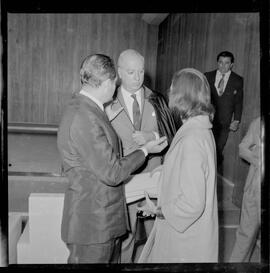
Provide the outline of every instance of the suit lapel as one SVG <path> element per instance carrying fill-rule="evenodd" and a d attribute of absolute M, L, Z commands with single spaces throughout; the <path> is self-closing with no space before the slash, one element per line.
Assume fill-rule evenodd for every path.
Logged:
<path fill-rule="evenodd" d="M 215 71 L 209 72 L 208 76 L 209 75 L 208 77 L 209 85 L 213 85 L 214 86 L 216 74 L 216 69 Z"/>
<path fill-rule="evenodd" d="M 146 95 L 146 91 L 144 86 L 142 87 L 141 96 L 141 107 L 142 105 L 141 110 L 141 123 L 142 125 L 142 121 L 144 114 L 145 107 Z"/>
<path fill-rule="evenodd" d="M 99 106 L 93 101 L 89 98 L 83 95 L 79 94 L 78 93 L 79 98 L 82 102 L 82 103 L 87 105 L 87 107 L 90 107 L 92 112 L 96 113 L 96 115 L 102 118 L 104 122 L 109 126 L 107 127 L 111 129 L 111 124 L 108 117 L 105 112 L 101 110 Z"/>
<path fill-rule="evenodd" d="M 217 70 L 215 70 L 212 75 L 212 80 L 211 78 L 212 84 L 215 90 L 217 95 L 219 94 L 219 93 L 215 85 L 216 76 L 217 72 Z"/>
<path fill-rule="evenodd" d="M 224 93 L 227 91 L 227 92 L 231 90 L 232 88 L 231 89 L 232 85 L 234 76 L 232 70 L 231 73 L 229 77 L 225 88 Z"/>
<path fill-rule="evenodd" d="M 123 111 L 119 113 L 119 117 L 118 118 L 119 122 L 124 123 L 126 128 L 130 128 L 133 132 L 134 128 L 134 127 L 132 122 L 129 116 L 126 104 L 125 104 L 123 96 L 120 87 L 117 89 L 116 98 L 112 107 L 113 111 L 118 111 L 116 110 L 123 106 Z M 153 111 L 154 111 L 153 107 L 149 101 L 148 99 L 151 94 L 151 92 L 147 87 L 143 86 L 142 88 L 141 101 L 142 108 L 141 115 L 141 128 L 142 128 L 146 125 L 147 125 L 148 121 L 152 119 Z"/>
<path fill-rule="evenodd" d="M 134 130 L 134 127 L 132 122 L 128 113 L 127 107 L 124 101 L 124 100 L 120 87 L 117 90 L 117 99 L 120 106 L 121 108 L 121 105 L 124 109 L 119 115 L 123 116 L 122 117 L 122 122 L 123 122 L 129 127 L 133 130 Z"/>
<path fill-rule="evenodd" d="M 117 91 L 117 99 L 120 104 L 124 109 L 124 111 L 128 119 L 131 121 L 129 116 L 127 107 L 124 101 L 123 95 L 122 94 L 120 86 Z"/>
<path fill-rule="evenodd" d="M 143 86 L 142 104 L 142 108 L 141 123 L 141 127 L 145 127 L 150 119 L 152 118 L 152 109 L 154 112 L 154 110 L 151 104 L 148 99 L 151 92 L 148 88 Z"/>

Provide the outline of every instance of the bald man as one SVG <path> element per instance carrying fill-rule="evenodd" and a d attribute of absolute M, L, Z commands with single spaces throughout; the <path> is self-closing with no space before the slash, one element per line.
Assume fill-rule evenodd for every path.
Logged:
<path fill-rule="evenodd" d="M 138 52 L 132 49 L 127 49 L 121 53 L 118 59 L 118 74 L 122 84 L 116 89 L 114 101 L 105 109 L 113 127 L 122 141 L 123 151 L 124 156 L 128 155 L 149 141 L 157 139 L 161 136 L 166 135 L 169 144 L 170 143 L 176 131 L 175 126 L 164 98 L 160 93 L 152 91 L 143 84 L 144 80 L 144 57 Z M 127 238 L 122 242 L 121 263 L 128 263 L 133 262 L 132 256 L 134 248 L 134 242 L 136 227 L 136 217 L 138 201 L 128 205 L 129 218 L 131 230 Z M 162 164 L 162 159 L 164 154 L 156 154 L 148 158 L 148 159 L 134 174 L 151 171 L 156 167 Z M 150 232 L 153 224 L 153 219 L 145 219 L 144 222 L 147 236 Z M 111 113 L 119 113 L 116 115 L 112 116 Z"/>

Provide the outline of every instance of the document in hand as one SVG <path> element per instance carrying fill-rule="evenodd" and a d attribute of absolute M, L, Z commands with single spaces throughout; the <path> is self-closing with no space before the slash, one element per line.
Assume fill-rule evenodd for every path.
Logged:
<path fill-rule="evenodd" d="M 157 197 L 158 182 L 160 174 L 160 172 L 156 172 L 151 176 L 150 177 L 151 172 L 145 172 L 147 173 L 143 173 L 135 175 L 133 177 L 126 185 L 125 183 L 125 188 L 126 202 L 129 203 L 144 198 L 144 191 L 148 192 L 151 198 L 152 197 Z"/>

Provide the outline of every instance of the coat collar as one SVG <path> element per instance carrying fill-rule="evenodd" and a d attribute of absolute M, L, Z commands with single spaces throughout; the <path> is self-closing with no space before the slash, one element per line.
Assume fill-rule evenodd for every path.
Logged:
<path fill-rule="evenodd" d="M 142 88 L 142 98 L 147 99 L 148 99 L 152 92 L 150 89 L 143 85 Z M 118 99 L 121 101 L 122 104 L 124 102 L 122 94 L 122 92 L 120 92 L 121 88 L 121 86 L 119 86 L 116 90 L 116 99 L 115 97 L 114 101 Z"/>
<path fill-rule="evenodd" d="M 116 90 L 116 94 L 111 104 L 110 105 L 111 108 L 114 112 L 120 110 L 120 108 L 124 108 L 123 109 L 129 119 L 128 111 L 125 104 L 124 99 L 121 92 L 120 91 L 121 86 L 119 86 Z M 152 93 L 152 91 L 150 89 L 143 85 L 142 88 L 142 113 L 144 112 L 144 108 L 145 100 L 149 98 L 149 97 Z"/>
<path fill-rule="evenodd" d="M 197 128 L 208 129 L 212 128 L 212 124 L 209 119 L 209 116 L 207 115 L 197 115 L 199 116 L 191 117 L 183 123 L 184 124 L 180 127 L 179 132 L 186 130 L 189 128 Z"/>
<path fill-rule="evenodd" d="M 100 116 L 103 116 L 107 118 L 105 119 L 108 119 L 106 113 L 103 111 L 102 110 L 98 104 L 88 97 L 82 94 L 78 93 L 72 98 L 75 100 L 75 104 L 76 103 L 78 103 L 82 105 L 84 104 L 88 108 L 94 109 L 98 112 Z M 73 104 L 74 102 L 70 102 Z"/>
<path fill-rule="evenodd" d="M 209 116 L 207 115 L 197 115 L 199 116 L 191 117 L 183 123 L 183 124 L 178 130 L 174 137 L 169 150 L 168 153 L 169 153 L 182 137 L 186 135 L 190 130 L 195 129 L 210 129 L 212 128 L 212 124 L 209 119 Z"/>

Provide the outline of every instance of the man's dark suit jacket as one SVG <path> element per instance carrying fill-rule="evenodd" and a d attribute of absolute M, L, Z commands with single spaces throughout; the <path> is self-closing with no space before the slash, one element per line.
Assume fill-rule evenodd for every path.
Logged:
<path fill-rule="evenodd" d="M 61 232 L 62 240 L 67 243 L 84 244 L 103 243 L 113 238 L 121 236 L 126 233 L 128 225 L 124 187 L 122 181 L 129 177 L 130 173 L 142 165 L 145 159 L 144 151 L 138 150 L 126 157 L 120 159 L 119 148 L 119 140 L 105 113 L 89 98 L 80 94 L 76 94 L 66 108 L 59 127 L 57 141 L 63 164 L 64 172 L 68 178 L 69 184 L 65 194 Z"/>
<path fill-rule="evenodd" d="M 242 121 L 241 120 L 243 101 L 243 78 L 237 74 L 232 71 L 230 75 L 225 89 L 222 95 L 218 97 L 217 91 L 215 85 L 215 79 L 217 70 L 215 70 L 210 72 L 206 72 L 205 75 L 209 83 L 211 91 L 211 100 L 214 107 L 216 111 L 214 120 L 214 124 L 216 123 L 221 125 L 223 127 L 229 127 L 232 120 L 232 116 L 234 115 L 234 120 Z"/>

